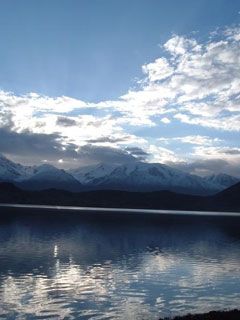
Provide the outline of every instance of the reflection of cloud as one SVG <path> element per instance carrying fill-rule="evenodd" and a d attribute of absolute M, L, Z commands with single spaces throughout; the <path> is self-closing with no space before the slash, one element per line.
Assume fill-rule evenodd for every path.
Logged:
<path fill-rule="evenodd" d="M 116 290 L 120 295 L 124 295 L 124 292 L 130 294 L 131 292 L 128 287 L 133 275 L 126 274 L 121 270 L 116 269 L 112 270 L 112 265 L 102 266 L 94 266 L 85 271 L 78 266 L 72 264 L 66 265 L 60 263 L 56 259 L 54 274 L 51 278 L 41 277 L 35 277 L 32 275 L 26 275 L 19 279 L 12 276 L 7 276 L 2 285 L 0 300 L 3 307 L 2 311 L 7 311 L 12 310 L 21 316 L 28 314 L 35 316 L 54 316 L 59 319 L 63 319 L 70 316 L 70 320 L 75 318 L 70 315 L 76 312 L 78 316 L 98 314 L 99 316 L 104 311 L 105 315 L 108 314 L 113 317 L 117 312 L 119 319 L 125 319 L 125 315 L 135 315 L 137 320 L 137 311 L 141 317 L 145 300 L 145 294 L 132 291 L 132 297 L 117 297 Z M 109 302 L 113 298 L 112 311 L 103 310 L 105 303 Z M 80 309 L 77 301 L 82 301 Z M 146 305 L 146 312 L 151 313 Z"/>
<path fill-rule="evenodd" d="M 222 243 L 221 247 L 215 241 L 216 249 L 208 242 L 202 241 L 186 245 L 180 250 L 171 246 L 163 252 L 157 247 L 150 247 L 145 251 L 133 254 L 125 255 L 119 260 L 112 261 L 108 260 L 87 265 L 83 267 L 78 261 L 84 262 L 83 258 L 77 259 L 78 249 L 83 253 L 87 250 L 80 241 L 77 245 L 67 241 L 68 245 L 64 248 L 64 239 L 58 239 L 58 244 L 53 245 L 53 258 L 52 263 L 46 274 L 42 273 L 41 269 L 26 273 L 19 276 L 6 273 L 1 283 L 0 289 L 1 313 L 15 312 L 21 317 L 26 314 L 37 316 L 54 316 L 59 319 L 79 317 L 86 315 L 94 317 L 108 316 L 115 319 L 142 319 L 144 316 L 149 319 L 155 319 L 156 315 L 168 315 L 176 313 L 185 313 L 188 308 L 195 312 L 221 307 L 220 303 L 229 303 L 228 307 L 236 307 L 237 302 L 240 297 L 237 291 L 236 277 L 240 274 L 239 257 L 239 248 L 226 246 Z M 27 237 L 22 239 L 21 246 L 25 244 L 25 252 L 34 254 L 35 249 L 26 247 Z M 223 291 L 225 285 L 232 286 L 232 290 L 228 292 Z M 70 254 L 71 258 L 64 257 L 63 252 Z M 11 249 L 12 241 L 7 248 Z"/>
<path fill-rule="evenodd" d="M 13 314 L 16 319 L 23 319 L 25 315 L 52 316 L 56 319 L 75 319 L 88 315 L 89 318 L 96 319 L 107 317 L 114 319 L 142 319 L 143 315 L 148 319 L 154 319 L 176 313 L 197 312 L 221 307 L 227 303 L 229 308 L 238 306 L 240 279 L 240 258 L 239 235 L 233 227 L 234 223 L 229 226 L 198 224 L 186 225 L 182 223 L 150 224 L 130 219 L 129 224 L 124 220 L 107 221 L 97 220 L 85 221 L 81 219 L 71 220 L 67 217 L 33 219 L 31 224 L 30 217 L 20 223 L 0 224 L 0 275 L 0 314 Z"/>

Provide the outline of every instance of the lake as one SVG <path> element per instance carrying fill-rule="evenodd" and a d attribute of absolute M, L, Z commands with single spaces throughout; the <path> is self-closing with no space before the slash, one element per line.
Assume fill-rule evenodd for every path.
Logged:
<path fill-rule="evenodd" d="M 240 218 L 236 216 L 197 215 L 193 213 L 188 215 L 182 213 L 153 215 L 149 213 L 133 214 L 86 212 L 82 213 L 60 210 L 29 208 L 0 208 L 0 319 L 159 319 L 159 317 L 240 307 Z"/>

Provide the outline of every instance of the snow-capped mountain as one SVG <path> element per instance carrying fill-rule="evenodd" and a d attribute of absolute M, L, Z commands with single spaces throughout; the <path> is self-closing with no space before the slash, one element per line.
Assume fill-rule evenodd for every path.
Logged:
<path fill-rule="evenodd" d="M 214 193 L 220 190 L 222 190 L 219 185 L 215 185 L 214 183 L 206 181 L 201 177 L 189 174 L 162 164 L 158 164 L 138 162 L 134 162 L 123 165 L 106 165 L 102 164 L 85 168 L 71 170 L 71 174 L 79 181 L 90 189 L 113 189 L 137 191 L 169 190 L 179 192 L 184 192 L 194 194 L 207 194 Z"/>
<path fill-rule="evenodd" d="M 0 154 L 0 181 L 19 181 L 24 179 L 31 175 L 33 171 L 33 167 L 26 166 L 20 165 L 22 164 L 17 164 L 12 161 L 8 159 L 4 156 Z"/>
<path fill-rule="evenodd" d="M 39 190 L 47 189 L 51 188 L 62 189 L 72 191 L 80 191 L 81 185 L 72 175 L 63 170 L 56 168 L 51 165 L 45 164 L 38 166 L 24 166 L 20 164 L 17 164 L 0 154 L 0 181 L 4 181 L 13 182 L 17 185 L 24 189 Z"/>
<path fill-rule="evenodd" d="M 33 169 L 33 174 L 26 179 L 22 180 L 18 185 L 25 189 L 38 190 L 48 189 L 50 188 L 61 189 L 71 191 L 81 191 L 81 185 L 72 175 L 61 169 L 59 169 L 51 165 L 47 164 L 43 164 Z"/>
<path fill-rule="evenodd" d="M 33 190 L 42 190 L 52 188 L 73 191 L 93 190 L 110 189 L 132 191 L 148 191 L 165 190 L 193 194 L 212 194 L 221 191 L 239 181 L 238 179 L 233 177 L 222 174 L 204 178 L 181 171 L 163 164 L 155 163 L 133 162 L 126 164 L 101 164 L 65 171 L 48 164 L 37 166 L 24 166 L 13 162 L 1 155 L 0 158 L 0 181 L 6 181 L 14 183 L 21 188 Z"/>
<path fill-rule="evenodd" d="M 71 174 L 81 183 L 85 185 L 90 185 L 98 183 L 94 180 L 103 178 L 111 174 L 113 170 L 117 168 L 119 166 L 115 164 L 108 164 L 100 163 L 100 164 L 82 167 L 76 169 L 72 169 L 68 171 Z"/>
<path fill-rule="evenodd" d="M 219 185 L 219 188 L 226 189 L 224 188 L 228 188 L 237 183 L 240 181 L 240 179 L 237 178 L 226 174 L 214 174 L 204 177 L 204 179 L 208 182 L 210 182 L 216 185 Z"/>

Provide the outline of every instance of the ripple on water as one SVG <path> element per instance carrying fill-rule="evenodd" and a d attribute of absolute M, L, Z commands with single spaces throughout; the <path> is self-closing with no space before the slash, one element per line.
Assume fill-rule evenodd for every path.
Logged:
<path fill-rule="evenodd" d="M 222 226 L 217 226 L 172 225 L 130 225 L 115 223 L 76 223 L 68 221 L 51 225 L 45 220 L 38 224 L 18 220 L 0 226 L 0 309 L 1 319 L 149 319 L 157 319 L 161 316 L 169 316 L 191 312 L 200 312 L 212 309 L 237 308 L 240 300 L 240 235 Z"/>

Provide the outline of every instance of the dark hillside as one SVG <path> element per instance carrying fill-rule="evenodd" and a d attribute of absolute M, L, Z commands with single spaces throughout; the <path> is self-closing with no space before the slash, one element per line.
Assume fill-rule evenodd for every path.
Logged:
<path fill-rule="evenodd" d="M 83 206 L 90 207 L 106 207 L 156 209 L 183 210 L 216 211 L 240 211 L 240 183 L 237 184 L 213 196 L 199 196 L 180 194 L 168 191 L 144 192 L 132 192 L 112 190 L 93 191 L 76 193 L 60 190 L 52 189 L 41 191 L 28 191 L 22 190 L 10 183 L 0 183 L 0 203 L 7 203 L 51 205 Z"/>

